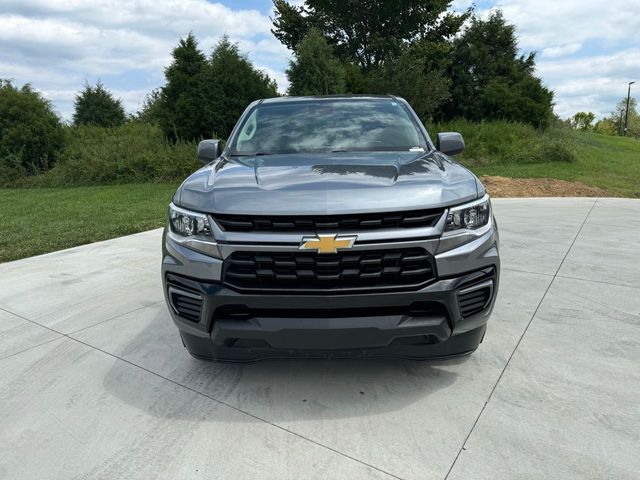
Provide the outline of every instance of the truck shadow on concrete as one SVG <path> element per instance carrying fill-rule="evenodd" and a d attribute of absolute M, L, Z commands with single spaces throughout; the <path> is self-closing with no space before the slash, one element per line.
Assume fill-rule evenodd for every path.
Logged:
<path fill-rule="evenodd" d="M 257 421 L 261 419 L 276 423 L 303 420 L 333 419 L 375 415 L 410 408 L 413 403 L 429 406 L 429 397 L 441 390 L 451 387 L 457 380 L 456 366 L 468 362 L 470 357 L 434 362 L 409 361 L 394 359 L 356 360 L 271 360 L 248 364 L 234 364 L 210 362 L 193 359 L 184 348 L 165 306 L 161 305 L 145 327 L 131 338 L 130 342 L 112 353 L 128 362 L 166 379 L 167 392 L 175 390 L 176 384 L 206 397 L 213 402 L 246 412 L 251 415 L 231 415 L 227 418 L 208 418 L 204 421 Z M 172 418 L 202 419 L 202 411 L 157 408 L 150 400 L 149 393 L 140 394 L 139 375 L 126 375 L 133 365 L 123 362 L 116 362 L 103 381 L 106 391 L 128 404 L 155 416 L 166 414 Z M 168 401 L 160 398 L 168 394 L 160 390 L 157 394 L 157 401 Z M 221 407 L 220 412 L 229 410 Z"/>

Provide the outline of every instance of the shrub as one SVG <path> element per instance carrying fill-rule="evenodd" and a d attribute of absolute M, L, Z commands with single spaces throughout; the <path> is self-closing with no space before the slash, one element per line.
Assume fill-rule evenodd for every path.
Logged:
<path fill-rule="evenodd" d="M 560 128 L 537 129 L 529 125 L 504 121 L 484 122 L 471 122 L 464 120 L 458 120 L 450 122 L 433 124 L 430 129 L 431 136 L 435 140 L 438 132 L 449 131 L 456 131 L 461 133 L 465 140 L 466 147 L 465 152 L 459 157 L 463 162 L 471 166 L 480 166 L 493 164 L 518 163 L 571 162 L 577 160 L 575 140 L 571 132 Z"/>
<path fill-rule="evenodd" d="M 64 138 L 62 126 L 59 119 L 53 111 L 49 102 L 27 84 L 19 89 L 15 87 L 8 81 L 0 80 L 0 181 L 5 182 L 19 175 L 33 174 L 52 168 L 63 146 Z"/>
<path fill-rule="evenodd" d="M 20 180 L 13 183 L 18 186 L 54 186 L 111 184 L 149 182 L 171 182 L 182 179 L 201 165 L 196 158 L 196 144 L 188 142 L 169 143 L 158 126 L 150 125 L 137 122 L 129 122 L 121 126 L 109 128 L 90 126 L 67 127 L 65 131 L 66 135 L 66 146 L 57 165 L 45 174 Z"/>

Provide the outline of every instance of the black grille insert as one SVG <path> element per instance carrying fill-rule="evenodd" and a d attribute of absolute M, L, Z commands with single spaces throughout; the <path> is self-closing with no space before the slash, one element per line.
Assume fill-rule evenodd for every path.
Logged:
<path fill-rule="evenodd" d="M 463 318 L 476 314 L 487 308 L 492 297 L 493 287 L 493 280 L 487 280 L 478 285 L 461 290 L 458 294 L 458 302 L 461 314 Z"/>
<path fill-rule="evenodd" d="M 309 318 L 344 318 L 390 316 L 404 315 L 418 318 L 423 317 L 448 316 L 445 306 L 438 302 L 415 302 L 409 305 L 399 306 L 348 308 L 307 309 L 303 308 L 262 308 L 256 309 L 241 305 L 226 305 L 217 308 L 214 313 L 214 319 L 247 320 L 257 317 L 272 318 L 294 318 L 298 319 Z"/>
<path fill-rule="evenodd" d="M 444 212 L 441 208 L 437 210 L 424 210 L 399 212 L 319 216 L 261 216 L 227 215 L 218 214 L 214 215 L 214 220 L 226 231 L 240 232 L 255 231 L 265 231 L 280 232 L 293 231 L 301 233 L 311 233 L 326 230 L 337 233 L 348 230 L 367 230 L 391 228 L 407 228 L 430 227 L 435 225 Z"/>
<path fill-rule="evenodd" d="M 224 265 L 224 282 L 230 286 L 246 290 L 311 291 L 339 291 L 363 288 L 372 289 L 394 289 L 420 286 L 435 278 L 435 267 L 432 256 L 422 248 L 408 248 L 410 249 L 348 251 L 331 254 L 321 254 L 310 252 L 235 252 L 226 259 Z"/>
<path fill-rule="evenodd" d="M 178 314 L 183 317 L 194 322 L 199 322 L 201 317 L 203 301 L 203 299 L 201 295 L 195 292 L 187 290 L 182 287 L 178 288 L 170 285 L 168 288 L 168 293 L 171 305 Z"/>

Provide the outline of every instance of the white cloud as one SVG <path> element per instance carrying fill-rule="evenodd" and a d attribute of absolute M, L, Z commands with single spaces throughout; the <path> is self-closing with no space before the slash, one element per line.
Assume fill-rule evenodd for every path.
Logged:
<path fill-rule="evenodd" d="M 208 54 L 222 34 L 227 34 L 260 67 L 265 66 L 281 87 L 286 88 L 286 79 L 283 74 L 290 53 L 270 33 L 271 22 L 268 17 L 255 10 L 235 10 L 224 5 L 200 0 L 133 0 L 125 1 L 103 0 L 3 0 L 0 15 L 0 77 L 13 79 L 19 84 L 29 82 L 55 104 L 59 113 L 66 119 L 71 118 L 73 97 L 83 86 L 85 79 L 92 83 L 100 77 L 107 87 L 122 98 L 127 110 L 135 111 L 147 92 L 163 83 L 163 69 L 170 63 L 170 53 L 180 39 L 192 31 L 199 40 L 202 49 Z"/>
<path fill-rule="evenodd" d="M 599 117 L 608 115 L 617 101 L 626 91 L 627 82 L 640 77 L 640 52 L 637 48 L 640 44 L 640 0 L 610 0 L 605 3 L 581 0 L 496 0 L 492 6 L 501 9 L 508 22 L 516 25 L 520 48 L 526 52 L 535 51 L 540 54 L 537 59 L 537 70 L 544 83 L 555 91 L 556 111 L 562 118 L 581 110 L 593 111 Z M 487 16 L 491 8 L 485 8 L 479 12 L 481 16 Z"/>
<path fill-rule="evenodd" d="M 222 34 L 227 33 L 257 66 L 276 79 L 281 93 L 287 89 L 286 70 L 291 53 L 271 35 L 269 14 L 197 0 L 0 0 L 0 78 L 14 78 L 18 84 L 30 82 L 50 99 L 65 118 L 71 118 L 73 98 L 86 80 L 92 83 L 101 78 L 105 85 L 121 98 L 129 111 L 135 111 L 146 93 L 163 83 L 163 69 L 170 61 L 170 52 L 180 38 L 193 31 L 207 54 Z M 640 0 L 610 0 L 606 3 L 580 0 L 478 0 L 480 16 L 488 15 L 487 5 L 501 7 L 507 20 L 517 26 L 522 51 L 538 51 L 538 72 L 545 83 L 556 92 L 556 112 L 562 116 L 568 116 L 579 110 L 591 110 L 599 116 L 607 115 L 617 100 L 625 94 L 627 81 L 640 79 Z M 451 7 L 460 11 L 470 6 L 473 0 L 454 0 Z M 264 0 L 266 6 L 273 13 L 270 0 Z"/>
<path fill-rule="evenodd" d="M 547 83 L 553 86 L 556 93 L 556 112 L 562 117 L 568 117 L 579 111 L 593 111 L 599 118 L 608 115 L 613 109 L 617 101 L 626 95 L 627 83 L 635 78 L 640 77 L 640 48 L 625 49 L 613 55 L 598 55 L 584 58 L 544 60 L 539 61 L 537 66 L 538 72 Z"/>
<path fill-rule="evenodd" d="M 632 45 L 640 40 L 640 10 L 638 0 L 610 0 L 605 3 L 592 1 L 578 0 L 499 0 L 496 5 L 502 9 L 506 18 L 517 26 L 522 48 L 529 50 L 539 50 L 571 44 L 581 44 L 592 39 L 609 42 L 623 41 Z"/>
<path fill-rule="evenodd" d="M 542 56 L 546 58 L 554 58 L 572 54 L 580 50 L 582 46 L 580 43 L 573 43 L 559 46 L 543 48 L 542 52 Z"/>

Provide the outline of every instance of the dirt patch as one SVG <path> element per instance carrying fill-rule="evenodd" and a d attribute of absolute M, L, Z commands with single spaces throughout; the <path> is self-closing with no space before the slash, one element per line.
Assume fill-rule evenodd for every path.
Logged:
<path fill-rule="evenodd" d="M 571 182 L 562 180 L 547 178 L 512 178 L 497 176 L 482 176 L 481 180 L 492 197 L 586 197 L 611 196 L 611 194 L 597 187 L 591 187 L 578 182 Z"/>

